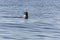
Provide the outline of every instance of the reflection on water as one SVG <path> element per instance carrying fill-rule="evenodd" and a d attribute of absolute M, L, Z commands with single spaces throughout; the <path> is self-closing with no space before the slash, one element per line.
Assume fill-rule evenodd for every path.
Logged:
<path fill-rule="evenodd" d="M 60 10 L 59 12 L 60 8 L 59 6 L 60 0 L 28 0 L 30 1 L 26 0 L 10 0 L 4 1 L 6 0 L 0 0 L 0 40 L 60 40 L 60 26 L 59 28 L 60 24 Z M 29 12 L 29 19 L 25 19 L 22 17 L 24 12 L 27 11 Z"/>

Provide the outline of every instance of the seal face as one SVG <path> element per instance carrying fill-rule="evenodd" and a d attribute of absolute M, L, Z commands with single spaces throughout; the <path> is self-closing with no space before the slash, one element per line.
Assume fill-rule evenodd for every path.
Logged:
<path fill-rule="evenodd" d="M 24 19 L 26 17 L 25 13 L 24 15 Z"/>
<path fill-rule="evenodd" d="M 24 12 L 24 18 L 27 19 L 28 19 L 28 12 Z"/>

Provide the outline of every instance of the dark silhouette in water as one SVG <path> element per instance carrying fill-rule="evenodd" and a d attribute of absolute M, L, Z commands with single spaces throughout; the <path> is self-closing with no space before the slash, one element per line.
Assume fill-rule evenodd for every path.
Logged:
<path fill-rule="evenodd" d="M 24 18 L 27 19 L 28 19 L 28 12 L 24 12 Z"/>

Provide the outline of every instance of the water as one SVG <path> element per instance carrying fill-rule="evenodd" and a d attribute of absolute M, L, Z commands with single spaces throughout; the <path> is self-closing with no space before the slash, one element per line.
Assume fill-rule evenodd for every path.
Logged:
<path fill-rule="evenodd" d="M 0 0 L 0 40 L 60 40 L 60 0 Z M 23 13 L 26 11 L 30 12 L 29 13 L 29 19 L 25 20 L 27 19 L 21 18 L 23 15 Z"/>

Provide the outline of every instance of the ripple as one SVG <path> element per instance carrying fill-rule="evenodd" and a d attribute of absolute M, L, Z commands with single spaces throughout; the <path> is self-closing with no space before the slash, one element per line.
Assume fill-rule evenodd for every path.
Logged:
<path fill-rule="evenodd" d="M 47 37 L 49 36 L 43 35 L 37 35 L 35 36 L 42 37 Z"/>
<path fill-rule="evenodd" d="M 0 25 L 5 26 L 3 27 L 7 27 L 18 28 L 29 28 L 24 26 L 23 25 L 11 23 L 1 23 Z"/>
<path fill-rule="evenodd" d="M 16 38 L 5 36 L 5 37 L 2 38 L 6 39 L 16 39 Z"/>

